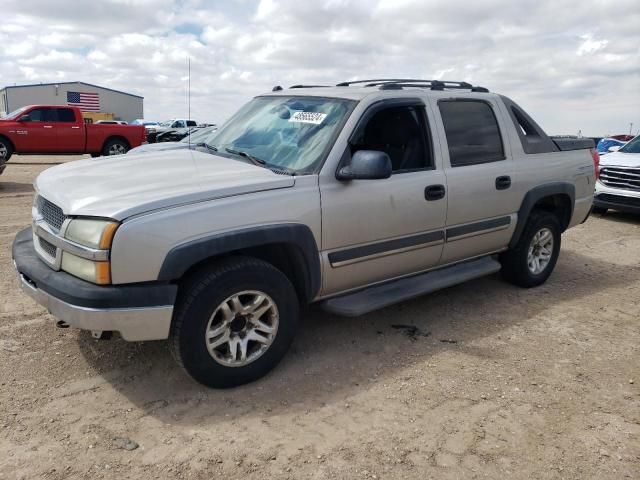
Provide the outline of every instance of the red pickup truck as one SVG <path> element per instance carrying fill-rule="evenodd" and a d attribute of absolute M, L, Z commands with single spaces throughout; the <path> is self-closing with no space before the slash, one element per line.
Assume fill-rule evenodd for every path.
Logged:
<path fill-rule="evenodd" d="M 0 118 L 0 174 L 4 169 L 6 163 L 13 153 L 26 154 L 77 154 L 88 153 L 94 156 L 124 154 L 130 149 L 146 143 L 146 134 L 144 126 L 108 124 L 85 124 L 80 108 L 51 105 L 34 105 L 23 107 Z"/>

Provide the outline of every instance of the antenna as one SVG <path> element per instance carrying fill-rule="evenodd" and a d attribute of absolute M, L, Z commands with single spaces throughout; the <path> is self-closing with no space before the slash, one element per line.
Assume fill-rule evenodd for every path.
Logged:
<path fill-rule="evenodd" d="M 188 57 L 188 118 L 189 122 L 191 120 L 190 111 L 190 105 L 191 107 L 190 100 L 190 86 L 191 84 L 190 79 L 190 57 Z M 190 139 L 191 133 L 191 129 L 189 128 L 188 132 L 188 136 L 189 150 L 191 147 Z M 188 125 L 186 126 L 189 127 Z"/>

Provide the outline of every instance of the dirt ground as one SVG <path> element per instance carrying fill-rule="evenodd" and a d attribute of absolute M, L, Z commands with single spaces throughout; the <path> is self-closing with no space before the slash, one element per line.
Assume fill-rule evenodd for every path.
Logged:
<path fill-rule="evenodd" d="M 164 342 L 128 343 L 121 340 L 96 341 L 88 333 L 56 328 L 52 317 L 20 291 L 13 270 L 10 248 L 15 233 L 29 224 L 33 180 L 40 171 L 70 157 L 13 157 L 0 182 L 0 479 L 168 478 L 414 479 L 492 478 L 640 479 L 640 218 L 616 213 L 591 217 L 587 223 L 566 233 L 556 271 L 544 286 L 526 291 L 504 283 L 497 274 L 354 319 L 339 318 L 310 307 L 292 350 L 277 369 L 261 381 L 229 391 L 209 390 L 193 382 L 174 364 Z M 419 329 L 414 336 L 392 326 L 396 324 L 413 324 Z"/>

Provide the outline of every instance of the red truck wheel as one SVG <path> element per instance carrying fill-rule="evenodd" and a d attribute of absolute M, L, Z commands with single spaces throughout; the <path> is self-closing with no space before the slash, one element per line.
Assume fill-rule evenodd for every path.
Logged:
<path fill-rule="evenodd" d="M 112 139 L 106 143 L 103 149 L 102 154 L 103 156 L 120 155 L 125 154 L 129 149 L 127 143 L 122 140 L 116 139 Z"/>
<path fill-rule="evenodd" d="M 13 151 L 12 145 L 6 140 L 2 138 L 0 138 L 0 165 L 3 164 L 9 160 L 12 155 Z"/>

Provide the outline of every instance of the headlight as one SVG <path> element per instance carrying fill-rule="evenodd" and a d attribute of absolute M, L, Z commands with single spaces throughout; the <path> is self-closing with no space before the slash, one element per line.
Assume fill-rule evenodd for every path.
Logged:
<path fill-rule="evenodd" d="M 103 250 L 110 250 L 115 232 L 119 225 L 117 222 L 107 220 L 89 219 L 74 219 L 69 224 L 65 232 L 65 238 L 75 243 L 92 249 Z M 110 261 L 96 261 L 63 251 L 61 265 L 61 269 L 72 275 L 96 284 L 105 285 L 111 283 Z"/>
<path fill-rule="evenodd" d="M 68 252 L 63 252 L 62 256 L 61 269 L 72 275 L 93 283 L 101 285 L 107 285 L 111 283 L 110 268 L 110 262 L 106 261 L 97 262 L 79 257 Z"/>
<path fill-rule="evenodd" d="M 70 222 L 65 233 L 65 238 L 81 245 L 96 249 L 109 249 L 111 245 L 118 223 L 112 221 L 87 219 L 75 219 Z"/>

